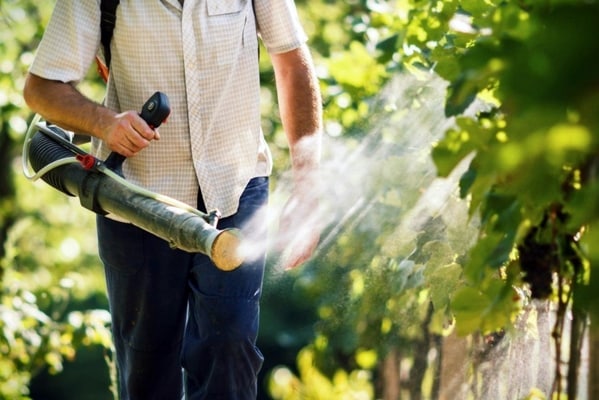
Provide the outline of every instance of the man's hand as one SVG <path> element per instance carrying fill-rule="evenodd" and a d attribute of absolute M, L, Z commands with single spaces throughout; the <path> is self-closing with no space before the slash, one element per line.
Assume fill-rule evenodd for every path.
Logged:
<path fill-rule="evenodd" d="M 318 245 L 322 228 L 321 219 L 319 213 L 319 203 L 318 198 L 315 192 L 316 187 L 311 188 L 295 189 L 282 210 L 279 223 L 279 230 L 276 237 L 275 249 L 282 254 L 280 264 L 285 269 L 291 269 L 299 266 L 311 258 Z"/>
<path fill-rule="evenodd" d="M 116 152 L 126 157 L 132 157 L 149 145 L 151 140 L 158 140 L 160 137 L 158 131 L 151 129 L 145 121 L 134 111 L 130 111 L 115 115 L 111 123 L 106 126 L 103 132 L 102 138 L 111 150 Z"/>

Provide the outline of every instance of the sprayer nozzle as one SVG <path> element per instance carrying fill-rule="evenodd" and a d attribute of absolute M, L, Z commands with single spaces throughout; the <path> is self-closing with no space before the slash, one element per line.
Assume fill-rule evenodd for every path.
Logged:
<path fill-rule="evenodd" d="M 223 271 L 231 271 L 236 269 L 241 265 L 244 260 L 244 258 L 240 251 L 241 237 L 237 229 L 229 229 L 221 232 L 214 240 L 211 250 L 211 258 L 217 268 Z"/>

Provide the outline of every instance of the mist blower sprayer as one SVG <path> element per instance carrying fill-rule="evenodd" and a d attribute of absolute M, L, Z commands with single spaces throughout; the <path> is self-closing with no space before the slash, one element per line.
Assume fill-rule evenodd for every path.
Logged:
<path fill-rule="evenodd" d="M 216 228 L 220 213 L 216 210 L 204 213 L 184 203 L 170 197 L 155 193 L 133 184 L 123 177 L 122 167 L 125 157 L 113 151 L 103 162 L 71 142 L 71 134 L 56 126 L 40 122 L 40 118 L 36 115 L 27 132 L 23 149 L 23 170 L 26 177 L 31 180 L 41 179 L 66 195 L 79 197 L 82 206 L 100 215 L 112 214 L 125 219 L 137 226 L 169 242 L 172 247 L 191 252 L 200 252 L 210 257 L 218 269 L 230 271 L 239 267 L 244 260 L 240 253 L 241 235 L 237 229 L 220 230 Z M 171 113 L 168 98 L 164 93 L 156 92 L 144 103 L 140 115 L 152 129 L 158 128 Z"/>

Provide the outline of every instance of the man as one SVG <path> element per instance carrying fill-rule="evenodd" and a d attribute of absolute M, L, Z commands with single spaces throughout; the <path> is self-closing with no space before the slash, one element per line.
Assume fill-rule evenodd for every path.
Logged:
<path fill-rule="evenodd" d="M 218 228 L 237 227 L 260 248 L 261 256 L 249 259 L 239 268 L 230 272 L 219 271 L 206 256 L 172 249 L 164 241 L 125 222 L 99 216 L 97 220 L 100 256 L 105 267 L 119 377 L 119 391 L 122 399 L 180 399 L 184 388 L 187 399 L 251 399 L 256 397 L 256 379 L 263 357 L 255 346 L 265 255 L 265 219 L 255 217 L 267 202 L 271 157 L 260 128 L 258 42 L 260 36 L 270 55 L 275 73 L 281 117 L 291 151 L 294 187 L 285 211 L 281 217 L 279 237 L 284 245 L 291 228 L 300 227 L 314 207 L 320 149 L 321 99 L 306 40 L 292 0 L 180 0 L 120 1 L 111 48 L 112 56 L 105 105 L 94 103 L 79 92 L 76 86 L 93 62 L 100 45 L 100 1 L 58 0 L 26 82 L 24 96 L 31 109 L 62 128 L 91 135 L 93 152 L 103 160 L 112 150 L 128 157 L 122 170 L 129 181 L 205 210 L 219 209 L 222 215 Z M 168 94 L 172 111 L 167 124 L 154 131 L 138 115 L 141 106 L 155 90 Z M 318 240 L 317 231 L 301 242 L 295 241 L 286 268 L 293 268 L 309 258 Z"/>

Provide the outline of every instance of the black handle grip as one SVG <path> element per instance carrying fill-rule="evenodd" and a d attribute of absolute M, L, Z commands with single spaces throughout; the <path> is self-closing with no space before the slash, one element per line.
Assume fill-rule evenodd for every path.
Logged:
<path fill-rule="evenodd" d="M 168 98 L 164 93 L 157 91 L 144 103 L 140 115 L 144 120 L 152 129 L 156 129 L 167 119 L 170 114 L 170 104 Z M 122 176 L 122 164 L 126 158 L 126 157 L 116 152 L 111 152 L 105 161 L 105 165 Z"/>
<path fill-rule="evenodd" d="M 146 102 L 143 106 L 140 115 L 149 126 L 154 129 L 159 127 L 168 117 L 170 113 L 170 106 L 168 98 L 163 92 L 155 92 Z"/>

